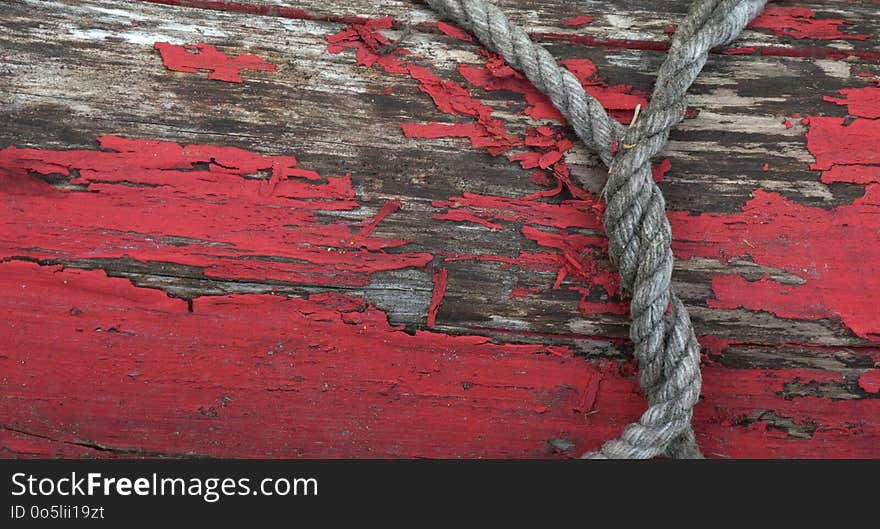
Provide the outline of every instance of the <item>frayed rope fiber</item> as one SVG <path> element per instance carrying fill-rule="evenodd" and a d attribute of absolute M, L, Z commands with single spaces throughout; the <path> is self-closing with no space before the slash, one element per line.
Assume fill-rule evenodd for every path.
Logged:
<path fill-rule="evenodd" d="M 506 18 L 502 11 L 485 0 L 424 0 L 437 13 L 475 35 L 489 49 L 501 54 L 511 66 L 521 71 L 542 92 L 548 96 L 589 149 L 596 153 L 609 168 L 603 195 L 608 204 L 602 221 L 609 240 L 609 253 L 620 274 L 623 287 L 632 294 L 630 336 L 635 346 L 641 385 L 647 395 L 648 408 L 638 421 L 627 426 L 619 438 L 606 442 L 598 451 L 584 454 L 583 458 L 702 458 L 691 424 L 694 406 L 699 398 L 701 385 L 700 350 L 688 312 L 671 287 L 673 256 L 671 249 L 671 229 L 665 211 L 665 201 L 651 174 L 651 159 L 665 146 L 671 129 L 683 119 L 686 108 L 686 92 L 704 66 L 710 48 L 731 43 L 764 6 L 767 0 L 696 0 L 677 28 L 665 60 L 660 68 L 650 102 L 629 128 L 610 118 L 598 101 L 586 93 L 576 77 L 558 64 L 552 55 Z"/>

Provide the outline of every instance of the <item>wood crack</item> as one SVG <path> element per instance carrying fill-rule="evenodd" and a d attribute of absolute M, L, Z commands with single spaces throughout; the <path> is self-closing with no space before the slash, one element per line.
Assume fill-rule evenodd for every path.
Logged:
<path fill-rule="evenodd" d="M 193 453 L 176 453 L 151 451 L 133 448 L 119 448 L 108 446 L 95 442 L 78 440 L 72 441 L 54 438 L 50 436 L 35 433 L 3 424 L 0 424 L 0 429 L 8 431 L 17 434 L 54 443 L 58 443 L 71 446 L 79 447 L 120 456 L 135 457 L 160 458 L 209 458 L 209 455 Z"/>

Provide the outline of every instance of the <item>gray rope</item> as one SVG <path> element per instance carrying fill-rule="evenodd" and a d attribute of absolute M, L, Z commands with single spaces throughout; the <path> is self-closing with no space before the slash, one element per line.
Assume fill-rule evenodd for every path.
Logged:
<path fill-rule="evenodd" d="M 671 229 L 666 215 L 663 195 L 652 179 L 650 160 L 665 146 L 671 129 L 683 119 L 686 108 L 686 92 L 704 66 L 711 48 L 732 42 L 764 6 L 767 0 L 695 0 L 685 18 L 679 23 L 666 58 L 659 71 L 650 103 L 629 129 L 609 117 L 599 102 L 586 93 L 576 77 L 557 63 L 554 57 L 521 29 L 511 24 L 501 11 L 486 0 L 424 0 L 432 9 L 476 36 L 489 49 L 501 54 L 510 65 L 524 73 L 536 88 L 548 96 L 589 149 L 598 154 L 610 171 L 603 192 L 607 205 L 603 222 L 609 241 L 609 254 L 619 271 L 623 287 L 632 293 L 630 337 L 634 343 L 640 382 L 648 397 L 648 408 L 638 421 L 627 426 L 619 438 L 605 443 L 599 451 L 583 455 L 590 458 L 650 458 L 662 455 L 675 458 L 702 458 L 691 424 L 694 406 L 699 398 L 701 383 L 699 360 L 700 349 L 687 310 L 672 289 L 671 280 L 674 259 L 671 249 Z"/>

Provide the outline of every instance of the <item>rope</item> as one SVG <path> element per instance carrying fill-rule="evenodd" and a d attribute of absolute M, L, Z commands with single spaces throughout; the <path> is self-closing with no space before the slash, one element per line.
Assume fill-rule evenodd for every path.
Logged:
<path fill-rule="evenodd" d="M 606 442 L 598 451 L 584 454 L 584 458 L 651 458 L 662 455 L 674 458 L 702 458 L 691 424 L 694 406 L 699 399 L 701 383 L 699 347 L 688 312 L 671 287 L 673 260 L 670 229 L 662 193 L 652 179 L 650 159 L 665 146 L 671 129 L 683 119 L 686 108 L 686 92 L 704 66 L 711 48 L 732 42 L 764 6 L 767 0 L 695 0 L 683 21 L 678 26 L 665 60 L 660 68 L 650 102 L 629 129 L 609 117 L 598 101 L 587 94 L 575 76 L 559 65 L 547 50 L 533 42 L 521 28 L 513 25 L 497 7 L 485 0 L 424 0 L 433 10 L 475 35 L 489 49 L 501 54 L 510 65 L 519 70 L 542 92 L 548 96 L 589 149 L 596 153 L 610 169 L 603 193 L 608 204 L 602 221 L 609 240 L 609 253 L 620 274 L 623 287 L 632 294 L 630 337 L 634 343 L 640 382 L 648 398 L 648 408 L 638 421 L 627 426 L 619 438 Z"/>

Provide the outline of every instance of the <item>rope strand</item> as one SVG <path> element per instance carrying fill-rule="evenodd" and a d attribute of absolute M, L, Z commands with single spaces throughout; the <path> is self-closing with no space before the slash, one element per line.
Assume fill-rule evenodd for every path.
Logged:
<path fill-rule="evenodd" d="M 590 458 L 651 458 L 661 455 L 676 458 L 702 458 L 691 424 L 694 404 L 699 400 L 701 381 L 698 344 L 688 312 L 671 287 L 673 265 L 672 238 L 662 193 L 651 177 L 651 160 L 666 144 L 670 130 L 685 117 L 687 91 L 703 68 L 711 48 L 732 42 L 765 5 L 767 0 L 696 0 L 674 34 L 670 48 L 658 74 L 651 101 L 629 128 L 610 118 L 599 101 L 587 94 L 575 76 L 559 65 L 547 50 L 532 41 L 526 32 L 511 23 L 501 10 L 486 0 L 424 0 L 433 10 L 475 35 L 485 47 L 502 55 L 510 65 L 523 73 L 536 88 L 548 96 L 588 148 L 609 167 L 609 176 L 602 193 L 608 204 L 602 221 L 609 240 L 609 255 L 620 273 L 622 286 L 632 294 L 630 336 L 634 344 L 641 386 L 647 394 L 648 408 L 638 421 L 627 426 L 619 438 L 606 442 L 599 450 L 582 456 Z M 616 139 L 621 147 L 615 154 L 612 147 Z"/>

